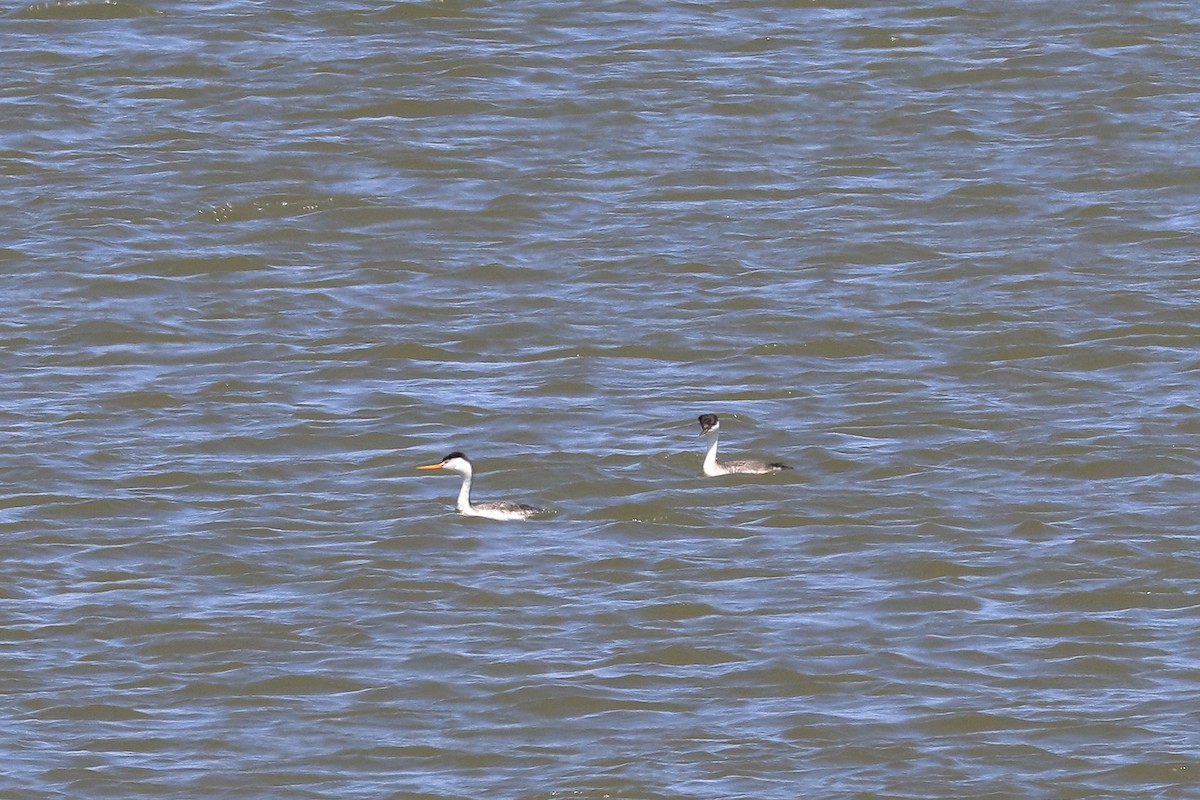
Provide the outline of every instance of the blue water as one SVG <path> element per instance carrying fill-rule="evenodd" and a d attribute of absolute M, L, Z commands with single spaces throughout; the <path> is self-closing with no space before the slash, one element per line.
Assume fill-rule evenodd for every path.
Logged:
<path fill-rule="evenodd" d="M 82 3 L 14 6 L 5 18 L 0 156 L 8 235 L 1 244 L 0 413 L 3 716 L 0 797 L 607 798 L 1189 798 L 1195 793 L 1197 660 L 1197 299 L 1196 19 L 1186 4 L 752 4 L 261 3 Z M 476 497 L 550 505 L 555 515 L 526 523 L 494 523 L 455 515 L 456 477 L 415 471 L 456 449 L 477 462 Z M 780 459 L 796 468 L 779 476 L 702 479 L 698 414 L 722 415 L 722 457 Z"/>

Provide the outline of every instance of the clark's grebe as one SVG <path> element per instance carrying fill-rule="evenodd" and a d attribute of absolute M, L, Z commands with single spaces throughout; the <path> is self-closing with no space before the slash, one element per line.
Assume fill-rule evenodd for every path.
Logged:
<path fill-rule="evenodd" d="M 752 460 L 731 461 L 722 463 L 717 461 L 717 453 L 719 433 L 719 418 L 713 414 L 703 414 L 698 417 L 702 435 L 708 436 L 708 445 L 703 464 L 703 475 L 708 476 L 716 476 L 728 474 L 767 474 L 792 469 L 783 463 Z"/>
<path fill-rule="evenodd" d="M 463 481 L 458 495 L 456 506 L 457 511 L 463 515 L 481 517 L 502 521 L 527 519 L 537 514 L 548 513 L 547 510 L 523 504 L 508 502 L 483 502 L 473 505 L 470 499 L 473 474 L 472 463 L 463 452 L 454 451 L 437 463 L 416 467 L 423 470 L 445 469 L 455 472 L 463 476 Z"/>

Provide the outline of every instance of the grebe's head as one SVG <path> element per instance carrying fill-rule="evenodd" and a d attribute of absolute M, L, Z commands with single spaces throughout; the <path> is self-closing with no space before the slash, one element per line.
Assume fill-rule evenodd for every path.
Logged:
<path fill-rule="evenodd" d="M 460 451 L 454 451 L 446 456 L 438 463 L 420 466 L 416 469 L 426 470 L 439 469 L 447 469 L 462 474 L 470 474 L 472 470 L 471 463 L 465 454 Z"/>
<path fill-rule="evenodd" d="M 698 419 L 700 426 L 702 435 L 706 435 L 712 433 L 716 433 L 719 428 L 719 418 L 714 414 L 701 414 Z"/>

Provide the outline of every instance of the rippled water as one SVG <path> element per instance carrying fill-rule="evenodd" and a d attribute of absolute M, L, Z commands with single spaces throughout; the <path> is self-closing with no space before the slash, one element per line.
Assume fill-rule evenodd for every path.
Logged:
<path fill-rule="evenodd" d="M 2 461 L 3 797 L 610 798 L 1188 798 L 1196 792 L 1200 629 L 1198 528 L 1200 153 L 1200 24 L 1190 3 L 487 3 L 129 3 L 12 4 L 3 20 L 0 174 L 4 175 Z M 539 501 L 558 511 L 550 520 L 501 524 L 454 515 L 455 477 L 414 471 L 458 448 L 477 460 L 479 497 Z M 771 478 L 700 478 L 699 413 L 722 413 L 722 454 L 777 457 L 797 469 Z"/>

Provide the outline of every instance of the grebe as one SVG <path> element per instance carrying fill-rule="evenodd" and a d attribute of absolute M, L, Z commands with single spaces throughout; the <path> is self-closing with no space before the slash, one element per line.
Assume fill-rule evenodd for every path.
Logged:
<path fill-rule="evenodd" d="M 703 464 L 703 475 L 708 476 L 716 476 L 728 474 L 769 474 L 792 468 L 779 462 L 768 462 L 753 460 L 732 461 L 723 463 L 716 461 L 719 432 L 719 418 L 713 414 L 701 414 L 699 420 L 702 435 L 708 436 L 708 445 Z"/>
<path fill-rule="evenodd" d="M 535 515 L 547 513 L 548 509 L 543 509 L 523 504 L 508 502 L 483 502 L 473 505 L 470 499 L 473 473 L 472 463 L 463 452 L 454 451 L 437 463 L 416 467 L 421 470 L 448 469 L 463 476 L 463 481 L 457 498 L 456 509 L 460 514 L 503 521 L 527 519 Z"/>

